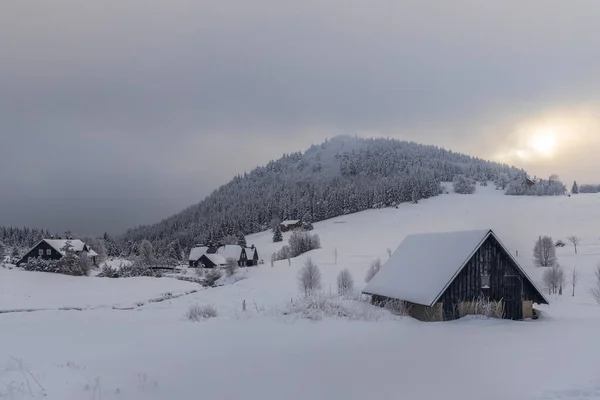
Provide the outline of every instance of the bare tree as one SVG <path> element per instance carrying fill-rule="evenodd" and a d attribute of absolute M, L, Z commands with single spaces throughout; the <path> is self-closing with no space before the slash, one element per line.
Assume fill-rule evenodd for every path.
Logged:
<path fill-rule="evenodd" d="M 572 286 L 572 295 L 574 298 L 575 294 L 575 289 L 579 279 L 579 272 L 575 266 L 571 272 L 570 278 L 570 282 Z"/>
<path fill-rule="evenodd" d="M 274 264 L 276 260 L 276 254 L 274 253 L 272 253 L 270 260 L 271 267 L 274 267 Z"/>
<path fill-rule="evenodd" d="M 573 235 L 567 238 L 574 246 L 574 250 L 576 255 L 577 253 L 577 247 L 580 243 L 581 239 L 577 236 Z"/>
<path fill-rule="evenodd" d="M 557 259 L 556 256 L 556 250 L 552 238 L 548 236 L 540 236 L 536 242 L 534 248 L 534 260 L 536 264 L 541 267 L 550 267 L 556 264 Z"/>
<path fill-rule="evenodd" d="M 351 274 L 348 269 L 344 269 L 337 275 L 337 287 L 339 296 L 344 296 L 348 294 L 353 291 L 354 287 L 354 281 Z"/>
<path fill-rule="evenodd" d="M 234 275 L 237 270 L 239 266 L 237 260 L 234 258 L 227 258 L 225 268 L 225 274 L 226 272 L 227 276 L 231 276 Z"/>
<path fill-rule="evenodd" d="M 599 305 L 600 303 L 600 264 L 598 264 L 595 270 L 596 282 L 596 283 L 595 287 L 590 290 L 591 293 L 594 298 Z"/>
<path fill-rule="evenodd" d="M 305 296 L 309 296 L 322 287 L 321 280 L 321 272 L 316 264 L 311 260 L 313 259 L 309 258 L 305 261 L 304 267 L 299 271 L 298 279 L 299 289 L 304 292 Z"/>
<path fill-rule="evenodd" d="M 562 288 L 565 283 L 565 276 L 564 271 L 560 265 L 556 263 L 551 267 L 545 271 L 544 270 L 543 279 L 544 283 L 548 289 L 548 294 L 557 294 L 562 295 Z"/>
<path fill-rule="evenodd" d="M 367 273 L 365 278 L 365 282 L 370 282 L 373 278 L 379 271 L 381 267 L 381 260 L 378 258 L 372 262 Z"/>

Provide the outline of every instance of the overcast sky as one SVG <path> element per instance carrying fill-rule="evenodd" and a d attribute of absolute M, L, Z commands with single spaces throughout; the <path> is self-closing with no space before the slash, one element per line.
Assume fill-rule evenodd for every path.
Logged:
<path fill-rule="evenodd" d="M 516 164 L 538 175 L 559 174 L 564 180 L 600 183 L 597 158 L 600 151 L 600 28 L 600 4 L 597 0 L 481 1 L 419 1 L 388 0 L 220 1 L 188 0 L 55 0 L 51 1 L 1 0 L 0 11 L 0 225 L 25 225 L 84 233 L 119 232 L 135 225 L 154 222 L 197 202 L 235 174 L 341 133 L 393 137 L 446 146 L 451 149 Z"/>

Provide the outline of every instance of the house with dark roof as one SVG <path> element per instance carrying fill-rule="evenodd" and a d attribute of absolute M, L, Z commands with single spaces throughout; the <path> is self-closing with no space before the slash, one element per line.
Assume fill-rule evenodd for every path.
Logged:
<path fill-rule="evenodd" d="M 294 230 L 302 228 L 302 221 L 300 220 L 286 220 L 280 223 L 280 228 L 282 232 L 285 232 Z"/>
<path fill-rule="evenodd" d="M 473 305 L 483 303 L 494 304 L 499 308 L 502 318 L 517 320 L 534 317 L 533 304 L 550 304 L 546 298 L 491 229 L 441 233 L 408 235 L 380 270 L 364 288 L 363 293 L 372 296 L 372 302 L 379 305 L 398 300 L 406 304 L 410 315 L 420 320 L 429 321 L 442 321 L 458 319 L 473 312 Z"/>
<path fill-rule="evenodd" d="M 255 246 L 250 246 L 252 247 L 247 247 L 245 248 L 246 256 L 246 266 L 257 266 L 259 262 L 259 257 L 258 252 Z"/>
<path fill-rule="evenodd" d="M 18 266 L 28 262 L 30 259 L 39 258 L 46 260 L 60 260 L 69 250 L 79 256 L 84 255 L 89 257 L 96 266 L 98 254 L 81 240 L 75 239 L 43 239 L 24 255 L 16 264 Z"/>

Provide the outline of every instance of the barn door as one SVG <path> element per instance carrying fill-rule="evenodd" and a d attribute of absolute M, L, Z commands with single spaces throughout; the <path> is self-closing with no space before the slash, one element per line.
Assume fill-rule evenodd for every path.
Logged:
<path fill-rule="evenodd" d="M 503 295 L 504 302 L 503 306 L 504 312 L 504 319 L 521 320 L 523 319 L 523 310 L 522 287 L 522 278 L 517 275 L 504 275 L 504 297 Z"/>

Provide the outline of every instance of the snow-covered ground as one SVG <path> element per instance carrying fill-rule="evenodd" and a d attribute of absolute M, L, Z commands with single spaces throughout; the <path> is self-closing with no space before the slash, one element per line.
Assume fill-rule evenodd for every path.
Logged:
<path fill-rule="evenodd" d="M 600 308 L 588 293 L 594 282 L 593 268 L 600 260 L 600 195 L 542 198 L 505 196 L 491 188 L 478 187 L 476 195 L 447 195 L 395 208 L 367 211 L 314 224 L 323 248 L 292 260 L 291 267 L 286 259 L 270 267 L 269 256 L 287 242 L 272 243 L 270 231 L 248 236 L 248 244 L 255 244 L 265 264 L 239 271 L 240 281 L 213 289 L 168 278 L 142 278 L 120 279 L 73 277 L 0 269 L 0 309 L 82 307 L 84 311 L 52 311 L 0 314 L 0 398 L 95 399 L 359 399 L 567 399 L 600 398 L 600 376 L 596 346 L 600 323 Z M 539 307 L 543 312 L 541 320 L 520 322 L 472 318 L 440 323 L 422 323 L 409 318 L 389 317 L 363 321 L 328 318 L 315 322 L 282 314 L 298 297 L 296 274 L 308 256 L 322 269 L 325 295 L 335 292 L 335 277 L 342 268 L 349 268 L 360 290 L 369 264 L 379 256 L 384 262 L 408 233 L 493 228 L 534 279 L 541 280 L 541 271 L 532 266 L 532 246 L 539 235 L 550 235 L 556 240 L 575 234 L 583 238 L 577 256 L 570 245 L 558 250 L 559 260 L 568 272 L 575 266 L 581 274 L 574 298 L 569 288 L 549 306 Z M 219 317 L 196 323 L 183 317 L 191 304 L 215 305 Z M 166 293 L 179 294 L 192 290 L 197 292 L 161 302 L 147 302 Z M 117 309 L 140 301 L 146 305 L 128 310 Z"/>

